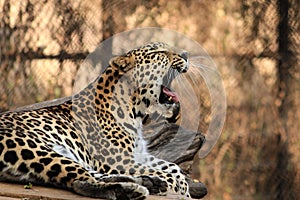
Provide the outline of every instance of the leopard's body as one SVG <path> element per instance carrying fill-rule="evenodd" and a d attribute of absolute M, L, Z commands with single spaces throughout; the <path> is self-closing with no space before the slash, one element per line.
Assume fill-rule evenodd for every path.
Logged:
<path fill-rule="evenodd" d="M 188 70 L 188 65 L 186 53 L 178 53 L 164 43 L 150 43 L 120 56 L 111 59 L 110 64 L 97 79 L 76 95 L 60 104 L 33 109 L 7 112 L 0 115 L 0 181 L 6 181 L 29 182 L 39 184 L 49 184 L 59 187 L 67 188 L 85 196 L 113 199 L 144 199 L 149 193 L 162 194 L 169 188 L 178 193 L 189 197 L 189 188 L 184 176 L 177 165 L 154 157 L 148 154 L 145 142 L 142 137 L 142 118 L 154 110 L 164 105 L 172 105 L 176 99 L 168 89 L 162 88 L 164 79 L 172 72 L 180 73 Z M 168 100 L 162 103 L 158 100 L 162 96 L 167 94 Z M 162 91 L 167 90 L 166 94 Z"/>

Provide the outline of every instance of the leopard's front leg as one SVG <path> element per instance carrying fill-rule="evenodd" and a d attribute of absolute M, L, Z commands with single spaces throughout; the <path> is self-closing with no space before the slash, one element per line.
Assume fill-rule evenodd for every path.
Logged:
<path fill-rule="evenodd" d="M 167 182 L 163 179 L 157 176 L 149 175 L 130 175 L 110 174 L 104 174 L 106 175 L 95 173 L 97 174 L 93 174 L 98 181 L 110 183 L 117 182 L 130 182 L 138 184 L 147 188 L 150 194 L 159 195 L 165 195 L 167 191 L 168 187 L 168 186 Z"/>
<path fill-rule="evenodd" d="M 116 175 L 112 174 L 107 176 L 99 177 L 101 181 L 107 181 L 111 182 L 112 180 L 119 181 L 124 180 L 128 181 L 128 178 L 133 181 L 147 188 L 150 192 L 150 194 L 165 195 L 168 187 L 175 192 L 179 194 L 184 195 L 189 198 L 190 197 L 188 184 L 186 181 L 184 174 L 181 173 L 181 169 L 175 164 L 156 158 L 152 156 L 148 156 L 148 162 L 142 163 L 137 162 L 132 158 L 124 159 L 126 163 L 129 163 L 125 167 L 118 165 L 113 167 L 108 171 L 104 173 L 111 174 L 114 170 L 122 168 L 122 170 L 117 172 L 124 175 Z"/>
<path fill-rule="evenodd" d="M 68 188 L 81 195 L 91 197 L 97 198 L 114 199 L 134 199 L 138 200 L 141 199 L 145 199 L 149 193 L 146 187 L 134 182 L 128 181 L 105 181 L 107 182 L 97 180 L 92 174 L 80 165 L 72 160 L 68 158 L 58 155 L 47 165 L 49 166 L 53 173 L 57 173 L 56 177 L 49 177 L 50 171 L 40 172 L 42 173 L 38 174 L 44 176 L 45 173 L 48 176 L 46 182 Z M 53 169 L 58 163 L 62 164 L 58 171 Z"/>
<path fill-rule="evenodd" d="M 155 170 L 154 171 L 155 174 L 158 174 L 159 177 L 167 181 L 167 182 L 169 186 L 173 191 L 182 195 L 184 195 L 190 198 L 189 190 L 189 186 L 186 180 L 186 178 L 179 166 L 175 164 L 155 157 L 150 155 L 148 155 L 143 162 L 150 170 L 151 171 Z"/>

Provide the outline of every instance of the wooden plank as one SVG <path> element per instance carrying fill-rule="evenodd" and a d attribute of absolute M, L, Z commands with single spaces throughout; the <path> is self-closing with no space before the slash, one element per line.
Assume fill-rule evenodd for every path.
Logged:
<path fill-rule="evenodd" d="M 0 195 L 0 200 L 20 200 L 20 198 L 16 198 L 6 197 L 1 197 Z M 22 200 L 23 200 L 23 199 L 22 198 Z"/>
<path fill-rule="evenodd" d="M 54 188 L 50 188 L 38 186 L 33 186 L 32 189 L 24 189 L 24 185 L 8 183 L 0 183 L 0 196 L 4 197 L 21 198 L 27 198 L 31 200 L 41 200 L 39 199 L 48 200 L 71 200 L 78 199 L 87 200 L 91 200 L 91 198 L 89 198 L 83 197 L 71 192 L 64 190 Z"/>
<path fill-rule="evenodd" d="M 85 200 L 95 200 L 94 198 L 90 198 L 81 196 L 74 193 L 70 191 L 54 188 L 51 188 L 39 186 L 34 186 L 30 189 L 24 189 L 24 185 L 19 184 L 7 183 L 0 183 L 0 200 L 18 200 L 22 199 L 35 200 L 72 200 L 76 199 Z M 154 196 L 152 195 L 147 198 L 147 200 L 167 200 L 165 199 L 172 200 L 176 200 L 180 199 L 178 195 L 173 194 L 169 194 L 166 196 Z"/>

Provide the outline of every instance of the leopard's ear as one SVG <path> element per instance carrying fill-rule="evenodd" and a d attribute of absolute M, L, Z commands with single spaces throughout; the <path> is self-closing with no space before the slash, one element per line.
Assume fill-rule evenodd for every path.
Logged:
<path fill-rule="evenodd" d="M 118 70 L 119 70 L 119 75 L 124 74 L 128 71 L 133 68 L 134 64 L 134 60 L 133 56 L 129 56 L 125 55 L 123 56 L 119 56 L 112 58 L 109 62 L 110 66 Z"/>

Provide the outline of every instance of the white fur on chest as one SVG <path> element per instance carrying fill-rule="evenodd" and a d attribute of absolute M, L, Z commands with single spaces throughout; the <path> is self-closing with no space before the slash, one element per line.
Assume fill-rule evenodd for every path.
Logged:
<path fill-rule="evenodd" d="M 138 127 L 137 130 L 137 136 L 135 145 L 136 145 L 135 149 L 134 150 L 134 160 L 140 163 L 144 163 L 147 162 L 147 159 L 149 155 L 147 151 L 147 143 L 143 138 L 142 132 L 143 132 L 142 126 L 142 122 L 140 122 Z"/>

